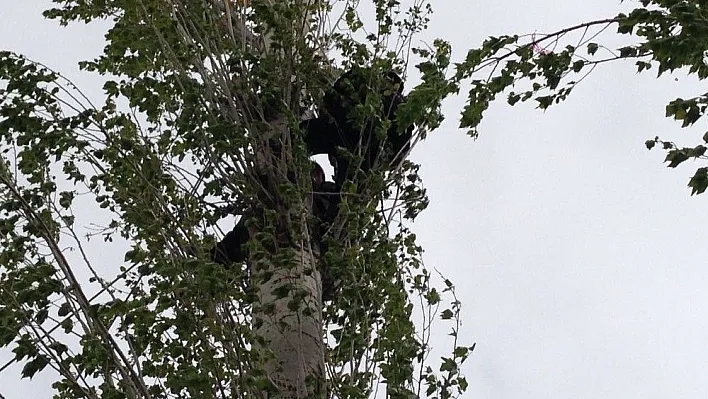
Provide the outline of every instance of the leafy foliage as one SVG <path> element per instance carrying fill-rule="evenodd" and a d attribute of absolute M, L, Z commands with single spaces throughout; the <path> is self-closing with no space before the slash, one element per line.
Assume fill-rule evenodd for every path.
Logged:
<path fill-rule="evenodd" d="M 344 67 L 368 64 L 380 70 L 401 69 L 400 49 L 386 49 L 384 38 L 397 31 L 402 47 L 426 25 L 430 8 L 416 5 L 401 19 L 398 2 L 376 2 L 377 33 L 358 43 L 351 35 L 363 26 L 353 7 L 344 11 L 349 31 L 315 35 L 319 9 L 293 2 L 254 2 L 253 7 L 219 1 L 189 0 L 180 2 L 55 0 L 45 15 L 64 24 L 110 18 L 115 23 L 108 33 L 104 53 L 79 68 L 106 76 L 104 103 L 96 107 L 62 76 L 12 52 L 0 52 L 0 137 L 3 142 L 0 184 L 0 345 L 11 347 L 27 378 L 50 366 L 59 376 L 53 386 L 58 398 L 109 397 L 259 397 L 274 388 L 264 367 L 271 354 L 253 349 L 264 344 L 253 326 L 254 295 L 242 288 L 243 270 L 223 268 L 206 260 L 218 220 L 227 213 L 255 213 L 252 225 L 258 232 L 248 245 L 253 259 L 286 268 L 297 266 L 297 243 L 309 241 L 309 162 L 296 122 L 315 105 L 334 74 L 326 50 L 332 46 L 345 57 Z M 369 397 L 377 383 L 385 382 L 390 398 L 422 396 L 453 397 L 468 386 L 458 369 L 471 350 L 458 344 L 459 308 L 451 284 L 438 293 L 421 261 L 421 249 L 404 225 L 428 205 L 416 165 L 408 162 L 391 174 L 380 168 L 349 185 L 325 257 L 343 288 L 337 300 L 325 308 L 323 318 L 328 331 L 326 361 L 328 391 L 340 397 Z M 398 118 L 418 126 L 420 138 L 441 123 L 440 99 L 454 91 L 444 74 L 449 62 L 450 47 L 439 40 L 433 49 L 415 49 L 424 82 L 412 90 Z M 425 364 L 430 324 L 417 328 L 411 321 L 414 294 L 427 302 L 431 324 L 444 293 L 454 299 L 443 317 L 456 323 L 453 352 L 437 372 Z M 123 261 L 92 257 L 90 249 L 105 253 L 128 245 Z M 301 286 L 281 286 L 297 310 Z M 121 264 L 116 276 L 103 264 Z"/>
<path fill-rule="evenodd" d="M 701 1 L 640 0 L 641 5 L 628 14 L 623 13 L 611 18 L 582 23 L 538 38 L 532 34 L 530 42 L 524 42 L 525 36 L 511 36 L 491 37 L 478 49 L 469 50 L 465 61 L 456 64 L 456 72 L 451 82 L 455 85 L 479 72 L 494 68 L 488 79 L 473 79 L 468 101 L 462 113 L 461 128 L 468 128 L 471 136 L 476 137 L 483 113 L 497 96 L 508 90 L 507 100 L 510 105 L 532 100 L 543 110 L 566 99 L 576 85 L 599 65 L 615 60 L 633 60 L 639 73 L 655 69 L 658 77 L 668 71 L 683 70 L 703 81 L 708 75 L 708 43 L 705 39 L 708 32 L 704 14 L 706 5 Z M 704 116 L 707 102 L 706 93 L 687 99 L 676 98 L 666 106 L 666 116 L 680 121 L 682 127 L 691 126 Z M 611 50 L 592 40 L 610 26 L 616 26 L 618 35 L 631 35 L 640 40 L 637 44 Z M 704 145 L 680 149 L 664 143 L 663 147 L 667 152 L 666 163 L 673 168 L 691 158 L 704 159 Z M 699 168 L 689 183 L 693 194 L 701 194 L 706 190 L 703 168 Z M 579 37 L 577 42 L 558 49 L 563 38 L 575 32 Z M 527 81 L 531 86 L 520 92 L 508 89 L 522 86 Z M 657 138 L 647 142 L 647 148 L 653 148 L 653 143 L 660 142 Z"/>

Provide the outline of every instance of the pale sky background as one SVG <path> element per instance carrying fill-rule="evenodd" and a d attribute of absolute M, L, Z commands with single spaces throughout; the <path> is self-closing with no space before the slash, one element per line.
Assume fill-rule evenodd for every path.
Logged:
<path fill-rule="evenodd" d="M 638 76 L 631 62 L 604 65 L 587 78 L 564 103 L 544 113 L 527 104 L 510 107 L 500 100 L 487 111 L 476 142 L 456 128 L 464 97 L 445 101 L 446 124 L 416 148 L 411 158 L 422 165 L 421 172 L 432 203 L 413 227 L 425 251 L 426 266 L 438 269 L 455 283 L 463 306 L 463 343 L 478 346 L 463 370 L 471 385 L 464 398 L 486 399 L 609 398 L 708 398 L 706 321 L 708 233 L 705 206 L 708 195 L 692 197 L 686 185 L 697 165 L 691 160 L 674 171 L 663 166 L 663 151 L 647 151 L 642 142 L 656 135 L 684 144 L 696 145 L 705 127 L 686 131 L 663 116 L 665 104 L 676 97 L 690 97 L 704 92 L 696 81 L 680 74 L 656 80 L 654 71 Z M 566 0 L 558 3 L 541 0 L 474 1 L 448 0 L 436 4 L 429 31 L 421 39 L 431 43 L 434 36 L 451 40 L 456 61 L 461 59 L 468 48 L 477 47 L 486 36 L 517 33 L 547 32 L 586 21 L 614 16 L 635 3 L 615 0 Z M 103 26 L 62 28 L 39 15 L 49 1 L 0 0 L 0 48 L 19 51 L 64 73 L 99 100 L 101 78 L 79 73 L 75 62 L 95 56 L 103 49 Z M 32 382 L 19 380 L 18 366 L 0 375 L 0 392 L 10 399 L 51 397 L 46 374 L 37 375 Z M 612 29 L 597 40 L 613 47 L 618 42 Z"/>

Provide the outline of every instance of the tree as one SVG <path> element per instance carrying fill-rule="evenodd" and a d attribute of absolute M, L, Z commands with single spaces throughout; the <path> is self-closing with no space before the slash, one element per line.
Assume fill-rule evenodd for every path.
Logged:
<path fill-rule="evenodd" d="M 430 285 L 431 274 L 422 267 L 419 247 L 403 222 L 416 216 L 428 203 L 413 164 L 407 163 L 391 174 L 381 167 L 346 186 L 339 215 L 328 239 L 328 252 L 321 254 L 313 239 L 308 158 L 298 124 L 301 116 L 317 106 L 334 73 L 328 50 L 333 47 L 344 56 L 343 66 L 363 65 L 381 71 L 403 68 L 398 53 L 425 24 L 429 10 L 416 4 L 403 19 L 396 3 L 377 3 L 378 32 L 358 43 L 349 32 L 324 32 L 328 6 L 301 2 L 141 1 L 59 1 L 44 16 L 66 23 L 109 18 L 114 21 L 104 53 L 79 67 L 106 76 L 104 105 L 94 105 L 59 74 L 11 52 L 0 53 L 0 78 L 7 84 L 0 97 L 3 162 L 0 171 L 2 236 L 1 345 L 12 346 L 16 361 L 24 362 L 23 376 L 30 377 L 49 366 L 59 374 L 54 386 L 59 397 L 368 397 L 382 380 L 391 398 L 435 393 L 445 398 L 467 387 L 458 367 L 472 349 L 454 342 L 452 356 L 443 359 L 439 377 L 426 362 L 426 324 L 417 332 L 411 320 L 413 293 L 429 304 L 427 319 L 433 316 L 442 294 Z M 419 126 L 418 136 L 439 123 L 439 102 L 448 90 L 442 71 L 447 65 L 448 48 L 441 42 L 436 50 L 414 52 L 425 66 L 425 82 L 412 91 L 399 119 Z M 249 243 L 250 291 L 242 288 L 245 270 L 224 268 L 209 261 L 206 254 L 213 245 L 215 224 L 226 212 L 247 216 L 254 235 Z M 126 240 L 130 246 L 118 276 L 107 277 L 85 254 L 86 245 L 109 245 Z M 323 257 L 342 286 L 340 295 L 323 309 L 318 261 Z M 87 243 L 81 236 L 88 207 L 94 202 L 110 221 Z M 454 301 L 441 317 L 456 321 L 459 310 L 450 281 L 444 287 Z M 381 117 L 381 99 L 372 95 L 360 112 Z M 350 32 L 362 28 L 354 7 L 342 13 Z M 384 40 L 395 31 L 403 39 L 398 49 L 387 49 Z M 91 272 L 88 284 L 78 276 L 81 269 Z"/>
<path fill-rule="evenodd" d="M 0 133 L 4 139 L 0 184 L 0 269 L 0 344 L 12 347 L 16 360 L 24 363 L 23 376 L 31 377 L 49 365 L 60 374 L 54 386 L 60 397 L 370 397 L 378 381 L 386 381 L 387 397 L 451 397 L 464 391 L 467 383 L 458 370 L 473 348 L 457 344 L 459 305 L 448 280 L 441 291 L 432 286 L 430 273 L 422 265 L 420 248 L 405 224 L 425 208 L 427 201 L 414 164 L 408 162 L 391 174 L 380 168 L 346 186 L 344 200 L 325 254 L 320 253 L 311 233 L 309 162 L 297 124 L 303 114 L 316 108 L 336 71 L 331 59 L 341 55 L 343 68 L 362 64 L 378 71 L 403 70 L 410 58 L 422 74 L 422 83 L 411 90 L 397 118 L 418 127 L 417 138 L 423 138 L 441 122 L 439 102 L 469 80 L 473 85 L 460 123 L 473 137 L 489 103 L 513 86 L 506 96 L 510 105 L 534 99 L 542 110 L 565 99 L 582 79 L 568 78 L 612 60 L 635 59 L 639 73 L 658 65 L 659 74 L 688 66 L 688 73 L 706 77 L 702 1 L 645 1 L 631 13 L 569 27 L 548 35 L 491 37 L 450 72 L 451 48 L 443 39 L 429 47 L 403 52 L 427 23 L 432 8 L 418 1 L 404 12 L 400 3 L 376 1 L 376 32 L 354 39 L 365 30 L 355 7 L 345 7 L 340 20 L 345 28 L 324 29 L 334 10 L 321 3 L 185 0 L 180 2 L 55 0 L 57 7 L 44 14 L 63 23 L 109 18 L 114 21 L 104 54 L 80 67 L 107 76 L 105 104 L 94 106 L 57 73 L 10 52 L 0 53 L 0 77 L 6 85 L 0 94 Z M 254 295 L 240 288 L 244 270 L 221 268 L 205 259 L 218 218 L 228 212 L 249 216 L 254 233 L 249 248 Z M 108 243 L 125 239 L 130 245 L 120 275 L 106 279 L 86 256 L 70 256 L 68 245 L 84 254 L 79 207 L 88 206 L 87 196 L 112 219 L 98 234 Z M 439 315 L 453 322 L 453 350 L 436 372 L 427 363 L 426 324 L 417 330 L 411 320 L 412 296 L 419 295 L 428 306 L 420 309 L 430 321 L 445 293 L 453 300 Z M 676 99 L 667 106 L 667 114 L 690 126 L 704 114 L 705 95 L 688 100 Z M 332 304 L 320 304 L 321 277 L 315 261 L 324 258 L 343 287 Z M 659 142 L 666 150 L 670 168 L 690 158 L 704 158 L 705 146 L 683 147 L 656 138 L 646 142 L 649 149 Z M 641 40 L 614 52 L 591 40 L 610 25 Z M 708 187 L 708 169 L 700 167 L 688 185 L 699 195 Z M 90 271 L 98 293 L 92 297 L 76 272 L 80 268 Z M 380 100 L 372 99 L 360 112 L 381 118 Z M 559 43 L 573 34 L 580 36 L 576 44 L 557 50 Z M 385 45 L 391 35 L 399 39 L 395 50 Z"/>

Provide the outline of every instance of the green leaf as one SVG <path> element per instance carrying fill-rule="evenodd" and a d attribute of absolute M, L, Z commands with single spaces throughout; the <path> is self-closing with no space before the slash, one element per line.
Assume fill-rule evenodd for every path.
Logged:
<path fill-rule="evenodd" d="M 677 149 L 669 151 L 666 157 L 665 162 L 669 162 L 668 167 L 674 168 L 676 167 L 688 159 L 690 158 L 683 149 L 679 150 Z"/>
<path fill-rule="evenodd" d="M 70 314 L 72 309 L 70 303 L 66 302 L 65 302 L 60 307 L 58 311 L 58 316 L 63 317 L 64 317 Z"/>
<path fill-rule="evenodd" d="M 638 52 L 636 48 L 633 46 L 627 46 L 619 49 L 619 56 L 623 58 L 636 57 Z"/>
<path fill-rule="evenodd" d="M 39 372 L 43 370 L 48 364 L 48 359 L 42 355 L 37 355 L 35 358 L 25 364 L 21 372 L 22 378 L 31 378 Z"/>
<path fill-rule="evenodd" d="M 577 60 L 579 61 L 575 61 L 572 66 L 572 70 L 576 73 L 580 72 L 585 65 L 586 64 L 585 61 L 581 60 Z"/>
<path fill-rule="evenodd" d="M 64 191 L 59 193 L 60 195 L 59 203 L 61 207 L 65 209 L 69 209 L 74 198 L 75 193 L 70 191 Z"/>
<path fill-rule="evenodd" d="M 48 345 L 50 349 L 54 350 L 57 355 L 61 355 L 67 352 L 68 351 L 68 347 L 64 344 L 60 342 L 56 341 L 53 342 Z"/>
<path fill-rule="evenodd" d="M 516 94 L 512 92 L 512 93 L 509 94 L 508 99 L 508 104 L 512 106 L 516 104 L 521 98 L 521 96 L 520 94 Z"/>
<path fill-rule="evenodd" d="M 535 99 L 538 103 L 538 107 L 545 110 L 546 109 L 551 105 L 552 105 L 554 98 L 554 96 L 550 95 L 548 96 L 540 96 Z"/>
<path fill-rule="evenodd" d="M 441 313 L 441 318 L 444 320 L 448 320 L 453 318 L 454 314 L 450 309 L 446 309 Z"/>
<path fill-rule="evenodd" d="M 689 180 L 688 187 L 692 187 L 691 195 L 696 195 L 704 193 L 708 187 L 708 168 L 704 167 L 700 167 L 695 173 L 693 177 Z"/>
<path fill-rule="evenodd" d="M 467 355 L 469 352 L 469 348 L 460 346 L 459 346 L 455 348 L 454 352 L 453 352 L 455 357 L 462 357 L 467 356 Z"/>
<path fill-rule="evenodd" d="M 638 61 L 635 63 L 637 66 L 637 72 L 639 73 L 645 70 L 649 70 L 651 67 L 651 63 L 649 62 L 642 61 Z"/>
<path fill-rule="evenodd" d="M 440 371 L 443 372 L 452 372 L 457 370 L 457 364 L 453 359 L 449 358 L 443 357 L 443 361 L 440 367 Z"/>

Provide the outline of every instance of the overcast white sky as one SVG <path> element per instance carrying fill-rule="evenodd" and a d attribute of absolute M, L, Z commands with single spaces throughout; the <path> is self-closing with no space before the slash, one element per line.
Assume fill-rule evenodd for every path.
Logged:
<path fill-rule="evenodd" d="M 577 88 L 568 101 L 544 113 L 526 104 L 512 108 L 500 102 L 487 111 L 476 142 L 456 128 L 463 97 L 445 102 L 446 124 L 417 147 L 411 158 L 418 162 L 432 203 L 413 227 L 425 252 L 426 266 L 437 268 L 454 281 L 463 304 L 463 334 L 468 343 L 477 342 L 477 348 L 464 370 L 471 387 L 464 398 L 516 399 L 521 398 L 708 398 L 708 380 L 704 375 L 708 357 L 706 304 L 708 216 L 704 209 L 708 196 L 690 197 L 686 184 L 695 167 L 692 161 L 673 171 L 662 165 L 662 151 L 647 152 L 642 143 L 657 134 L 680 143 L 696 144 L 705 128 L 698 127 L 689 132 L 663 117 L 665 103 L 678 96 L 689 97 L 703 92 L 697 82 L 679 74 L 657 80 L 652 73 L 638 76 L 632 63 L 617 63 L 598 69 Z M 551 31 L 585 21 L 613 16 L 620 11 L 619 0 L 566 0 L 558 3 L 541 0 L 486 1 L 447 0 L 436 6 L 430 29 L 422 40 L 443 37 L 452 42 L 456 60 L 489 35 Z M 101 78 L 77 73 L 76 61 L 96 56 L 104 45 L 101 26 L 61 28 L 39 15 L 48 1 L 0 0 L 0 48 L 19 51 L 66 74 L 99 99 Z M 9 399 L 52 396 L 39 374 L 32 383 L 18 381 L 18 368 L 0 375 L 0 391 Z M 613 31 L 598 40 L 617 44 Z"/>

